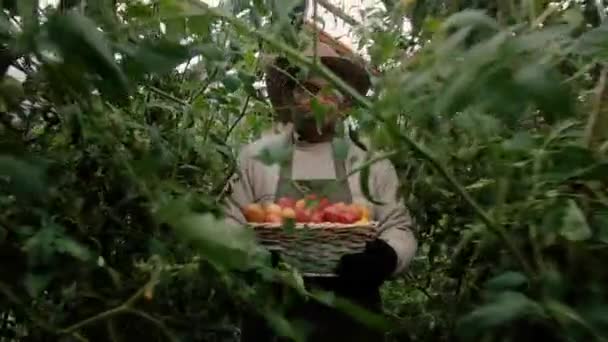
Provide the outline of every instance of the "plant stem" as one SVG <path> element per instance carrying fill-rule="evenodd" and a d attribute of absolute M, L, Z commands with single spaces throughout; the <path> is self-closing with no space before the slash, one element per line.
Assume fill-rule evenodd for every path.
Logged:
<path fill-rule="evenodd" d="M 22 308 L 27 314 L 29 318 L 35 325 L 48 332 L 53 334 L 57 334 L 60 330 L 49 323 L 44 319 L 34 312 L 26 308 L 27 306 L 23 301 L 19 299 L 17 295 L 11 290 L 9 286 L 1 282 L 0 283 L 0 293 L 5 297 L 11 302 Z M 71 332 L 70 335 L 79 341 L 88 341 L 83 336 L 75 332 Z"/>
<path fill-rule="evenodd" d="M 587 123 L 585 134 L 585 144 L 588 148 L 592 148 L 594 144 L 601 136 L 597 136 L 604 134 L 602 126 L 606 125 L 605 121 L 608 121 L 608 117 L 604 118 L 602 115 L 602 105 L 603 99 L 607 96 L 606 91 L 606 83 L 608 75 L 608 66 L 603 66 L 599 78 L 595 91 L 595 96 L 593 102 L 593 107 Z"/>
<path fill-rule="evenodd" d="M 60 332 L 64 334 L 68 334 L 73 332 L 85 326 L 111 317 L 126 312 L 126 307 L 122 305 L 118 306 L 118 307 L 108 310 L 102 312 L 86 319 L 78 322 L 70 326 L 60 330 Z"/>
<path fill-rule="evenodd" d="M 356 168 L 352 169 L 349 173 L 345 175 L 345 179 L 340 179 L 337 181 L 342 181 L 346 179 L 352 175 L 359 172 L 364 169 L 382 160 L 390 158 L 396 155 L 400 152 L 402 152 L 401 148 L 400 150 L 396 150 L 382 154 L 370 159 Z"/>
<path fill-rule="evenodd" d="M 360 23 L 355 19 L 343 11 L 343 10 L 332 4 L 329 1 L 325 0 L 316 0 L 317 3 L 323 7 L 328 11 L 342 20 L 352 26 L 361 26 L 361 23 Z"/>
<path fill-rule="evenodd" d="M 174 96 L 156 87 L 152 86 L 148 86 L 149 89 L 155 93 L 159 95 L 177 103 L 184 106 L 190 106 L 190 104 L 189 103 Z"/>
<path fill-rule="evenodd" d="M 245 102 L 238 117 L 237 118 L 232 124 L 229 128 L 225 135 L 225 140 L 227 141 L 231 134 L 238 124 L 244 117 L 246 115 L 246 111 L 249 105 L 249 104 L 251 97 L 252 96 L 248 95 L 245 100 Z"/>
<path fill-rule="evenodd" d="M 152 274 L 149 281 L 141 287 L 130 297 L 122 304 L 114 308 L 104 311 L 93 316 L 78 322 L 68 327 L 59 330 L 60 333 L 65 334 L 72 333 L 83 327 L 99 321 L 104 320 L 117 315 L 128 312 L 132 312 L 132 307 L 148 288 L 157 284 L 160 273 L 160 270 L 156 269 Z"/>

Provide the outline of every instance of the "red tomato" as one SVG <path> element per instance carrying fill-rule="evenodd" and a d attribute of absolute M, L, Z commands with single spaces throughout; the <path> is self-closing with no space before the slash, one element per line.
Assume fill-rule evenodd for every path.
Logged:
<path fill-rule="evenodd" d="M 324 197 L 320 199 L 317 207 L 319 211 L 320 210 L 323 210 L 331 205 L 331 204 L 327 198 Z"/>
<path fill-rule="evenodd" d="M 304 199 L 310 201 L 316 200 L 317 199 L 317 195 L 315 194 L 308 194 L 310 195 L 306 195 Z"/>
<path fill-rule="evenodd" d="M 346 210 L 349 207 L 343 202 L 339 202 L 332 205 L 332 206 L 336 208 L 337 210 L 341 212 Z"/>
<path fill-rule="evenodd" d="M 323 211 L 323 219 L 328 222 L 332 222 L 337 223 L 335 222 L 340 222 L 340 211 L 334 206 L 328 206 L 330 207 L 326 207 Z"/>
<path fill-rule="evenodd" d="M 350 224 L 355 222 L 358 220 L 358 216 L 356 213 L 350 212 L 346 212 L 341 215 L 342 223 Z"/>
<path fill-rule="evenodd" d="M 295 211 L 295 216 L 296 222 L 309 222 L 311 214 L 310 215 L 310 210 L 306 209 L 296 208 Z"/>
<path fill-rule="evenodd" d="M 318 210 L 314 212 L 313 213 L 311 216 L 310 221 L 314 223 L 320 223 L 324 222 L 324 213 L 321 211 Z"/>
<path fill-rule="evenodd" d="M 278 205 L 282 208 L 294 208 L 296 203 L 295 199 L 294 199 L 287 197 L 281 197 L 277 202 Z"/>

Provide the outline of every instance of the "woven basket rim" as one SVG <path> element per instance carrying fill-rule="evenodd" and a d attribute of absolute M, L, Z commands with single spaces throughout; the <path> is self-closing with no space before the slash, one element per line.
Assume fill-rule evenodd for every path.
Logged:
<path fill-rule="evenodd" d="M 371 221 L 366 224 L 353 224 L 331 223 L 326 222 L 320 223 L 305 223 L 301 222 L 294 225 L 294 229 L 324 229 L 328 230 L 337 229 L 369 228 L 377 228 L 379 223 L 376 221 Z M 268 228 L 279 229 L 283 227 L 283 223 L 263 222 L 265 223 L 247 223 L 255 229 L 262 228 Z"/>

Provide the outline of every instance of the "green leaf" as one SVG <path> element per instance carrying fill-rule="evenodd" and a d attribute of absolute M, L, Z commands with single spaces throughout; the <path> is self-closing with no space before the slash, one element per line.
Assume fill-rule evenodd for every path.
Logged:
<path fill-rule="evenodd" d="M 238 72 L 238 76 L 242 83 L 245 90 L 248 95 L 257 98 L 258 96 L 256 89 L 254 88 L 254 84 L 256 81 L 256 77 L 250 73 L 247 72 L 243 70 L 239 70 Z"/>
<path fill-rule="evenodd" d="M 231 93 L 232 93 L 238 90 L 241 86 L 241 80 L 235 75 L 229 74 L 223 78 L 222 82 L 225 88 Z"/>
<path fill-rule="evenodd" d="M 15 108 L 19 106 L 24 99 L 25 95 L 22 83 L 13 77 L 9 75 L 5 75 L 3 79 L 0 82 L 0 95 L 6 102 L 11 108 Z"/>
<path fill-rule="evenodd" d="M 79 243 L 66 236 L 60 236 L 55 240 L 55 244 L 58 252 L 66 254 L 71 256 L 82 261 L 87 261 L 91 260 L 92 255 L 88 249 L 84 247 Z"/>
<path fill-rule="evenodd" d="M 608 210 L 599 210 L 601 211 L 594 212 L 590 220 L 596 234 L 598 240 L 604 243 L 608 244 Z"/>
<path fill-rule="evenodd" d="M 600 301 L 596 302 L 578 310 L 581 311 L 581 315 L 585 317 L 589 322 L 593 324 L 600 329 L 605 330 L 608 326 L 608 308 L 605 304 Z"/>
<path fill-rule="evenodd" d="M 592 232 L 582 211 L 574 200 L 568 200 L 564 215 L 562 220 L 562 224 L 559 231 L 562 236 L 571 241 L 583 241 L 591 238 Z"/>
<path fill-rule="evenodd" d="M 515 86 L 526 93 L 537 105 L 542 112 L 545 119 L 551 123 L 567 117 L 571 116 L 574 111 L 572 97 L 560 77 L 558 72 L 546 64 L 529 63 L 515 73 L 514 78 Z"/>
<path fill-rule="evenodd" d="M 334 146 L 334 156 L 335 160 L 342 161 L 346 160 L 348 156 L 349 149 L 349 145 L 347 141 L 344 139 L 335 138 L 333 142 Z"/>
<path fill-rule="evenodd" d="M 288 320 L 282 315 L 276 312 L 270 310 L 263 313 L 268 322 L 270 326 L 278 336 L 286 337 L 296 342 L 306 342 L 304 332 L 300 329 L 293 323 Z"/>
<path fill-rule="evenodd" d="M 506 140 L 502 143 L 503 147 L 506 151 L 513 152 L 526 152 L 531 150 L 534 146 L 534 142 L 533 138 L 530 133 L 526 132 L 517 132 L 510 139 Z"/>
<path fill-rule="evenodd" d="M 201 15 L 199 16 L 190 16 L 188 19 L 188 28 L 190 32 L 197 35 L 201 38 L 205 38 L 209 36 L 211 32 L 211 25 L 214 18 L 208 15 Z"/>
<path fill-rule="evenodd" d="M 553 267 L 548 267 L 543 270 L 539 277 L 540 283 L 540 287 L 543 294 L 550 298 L 563 298 L 568 292 L 568 288 L 570 283 L 568 279 L 565 279 L 563 274 L 557 269 Z"/>
<path fill-rule="evenodd" d="M 188 46 L 162 39 L 164 40 L 145 41 L 138 43 L 136 47 L 132 50 L 125 49 L 129 56 L 125 60 L 125 69 L 131 78 L 138 78 L 147 73 L 152 73 L 160 75 L 172 72 L 176 67 L 185 62 L 194 55 Z"/>
<path fill-rule="evenodd" d="M 292 151 L 290 147 L 279 144 L 274 144 L 261 149 L 255 158 L 256 160 L 260 161 L 266 165 L 283 164 L 290 158 Z"/>
<path fill-rule="evenodd" d="M 460 28 L 468 26 L 478 26 L 490 28 L 498 31 L 500 27 L 494 19 L 487 15 L 481 10 L 465 10 L 452 15 L 448 19 L 443 22 L 443 27 L 447 28 L 456 27 Z"/>
<path fill-rule="evenodd" d="M 30 199 L 38 197 L 46 191 L 45 184 L 45 176 L 43 170 L 39 167 L 29 162 L 7 155 L 0 155 L 0 184 L 4 183 L 8 185 L 8 190 L 18 196 L 23 196 Z"/>
<path fill-rule="evenodd" d="M 219 267 L 229 269 L 247 269 L 261 265 L 268 265 L 270 256 L 266 250 L 258 246 L 256 238 L 252 229 L 246 227 L 231 225 L 216 219 L 210 214 L 199 214 L 192 213 L 186 214 L 167 223 L 173 227 L 181 238 L 194 246 L 203 257 L 213 264 Z"/>
<path fill-rule="evenodd" d="M 291 234 L 295 233 L 295 224 L 296 224 L 295 220 L 291 219 L 289 219 L 283 224 L 282 228 L 286 233 Z"/>
<path fill-rule="evenodd" d="M 25 287 L 29 295 L 33 298 L 38 297 L 41 292 L 46 289 L 52 279 L 51 274 L 41 274 L 29 273 L 25 276 L 24 283 Z"/>
<path fill-rule="evenodd" d="M 496 328 L 503 325 L 518 319 L 542 315 L 543 311 L 541 306 L 524 295 L 518 292 L 507 291 L 498 295 L 490 302 L 480 306 L 464 317 L 459 321 L 457 330 L 460 335 L 466 338 L 474 338 L 478 336 L 489 329 Z"/>
<path fill-rule="evenodd" d="M 585 20 L 584 15 L 580 9 L 578 8 L 570 8 L 564 12 L 562 16 L 564 20 L 568 23 L 568 25 L 574 28 L 579 27 L 583 24 Z"/>
<path fill-rule="evenodd" d="M 17 3 L 18 15 L 22 18 L 25 31 L 29 31 L 33 30 L 35 26 L 37 26 L 38 22 L 37 15 L 39 7 L 39 0 L 18 0 Z"/>
<path fill-rule="evenodd" d="M 571 144 L 562 146 L 557 150 L 550 152 L 547 156 L 546 177 L 552 179 L 557 182 L 562 182 L 569 178 L 579 176 L 580 173 L 581 177 L 587 171 L 593 173 L 593 167 L 598 167 L 594 156 L 592 150 L 577 145 Z"/>
<path fill-rule="evenodd" d="M 224 52 L 216 45 L 214 44 L 204 44 L 198 48 L 198 51 L 207 59 L 213 61 L 223 61 L 225 58 Z"/>
<path fill-rule="evenodd" d="M 153 5 L 155 5 L 154 3 L 146 4 L 138 2 L 128 4 L 130 5 L 126 7 L 123 15 L 125 19 L 129 20 L 146 19 L 154 16 L 156 11 Z"/>
<path fill-rule="evenodd" d="M 322 127 L 325 120 L 326 116 L 329 112 L 329 107 L 326 105 L 321 104 L 319 100 L 316 97 L 311 100 L 310 104 L 311 108 L 317 127 Z"/>
<path fill-rule="evenodd" d="M 575 322 L 584 326 L 588 324 L 582 316 L 577 312 L 573 309 L 565 304 L 554 300 L 547 300 L 544 305 L 548 313 L 550 314 L 560 322 L 564 323 Z"/>
<path fill-rule="evenodd" d="M 4 13 L 0 13 L 0 36 L 2 36 L 8 38 L 16 35 L 17 33 L 17 29 L 15 25 L 10 21 L 7 15 L 7 13 L 3 12 Z"/>
<path fill-rule="evenodd" d="M 468 110 L 456 115 L 454 119 L 455 128 L 456 127 L 467 131 L 465 132 L 479 138 L 496 136 L 500 131 L 500 121 L 494 117 L 471 110 Z"/>
<path fill-rule="evenodd" d="M 128 81 L 116 62 L 109 44 L 105 38 L 103 33 L 97 29 L 96 23 L 74 11 L 70 11 L 64 14 L 58 14 L 51 17 L 46 25 L 50 41 L 58 47 L 66 64 L 75 63 L 85 65 L 89 71 L 97 74 L 102 78 L 97 83 L 102 94 L 110 99 L 124 100 L 128 94 Z"/>
<path fill-rule="evenodd" d="M 113 29 L 117 23 L 115 15 L 116 9 L 114 8 L 115 2 L 114 0 L 98 0 L 87 2 L 86 7 L 86 15 L 94 20 L 98 23 L 105 29 Z"/>
<path fill-rule="evenodd" d="M 518 35 L 513 43 L 514 43 L 514 47 L 517 52 L 530 53 L 534 53 L 546 47 L 549 49 L 550 45 L 568 43 L 570 42 L 569 33 L 571 28 L 564 26 L 546 26 L 546 27 L 524 35 Z"/>
<path fill-rule="evenodd" d="M 608 57 L 608 23 L 606 23 L 594 29 L 587 32 L 580 36 L 572 52 L 583 55 L 598 58 L 604 58 Z"/>
<path fill-rule="evenodd" d="M 186 18 L 177 18 L 175 19 L 164 19 L 163 22 L 165 25 L 166 35 L 164 36 L 173 41 L 177 42 L 185 38 L 186 38 Z"/>
<path fill-rule="evenodd" d="M 575 179 L 581 181 L 605 181 L 608 176 L 608 162 L 601 162 L 594 165 L 584 168 L 574 170 L 569 176 L 568 174 L 568 179 L 571 180 Z"/>
<path fill-rule="evenodd" d="M 494 291 L 501 290 L 514 290 L 523 286 L 527 283 L 527 277 L 520 272 L 508 271 L 510 272 L 505 272 L 489 280 L 486 284 L 486 288 Z"/>

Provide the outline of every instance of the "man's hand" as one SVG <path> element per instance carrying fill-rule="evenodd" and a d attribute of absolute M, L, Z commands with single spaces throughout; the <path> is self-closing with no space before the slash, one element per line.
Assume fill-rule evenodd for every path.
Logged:
<path fill-rule="evenodd" d="M 368 243 L 364 251 L 360 253 L 346 255 L 342 257 L 336 270 L 337 273 L 342 280 L 354 287 L 361 287 L 365 289 L 372 289 L 381 286 L 383 282 L 391 276 L 395 269 L 397 264 L 397 255 L 393 248 L 381 239 L 377 239 Z"/>

